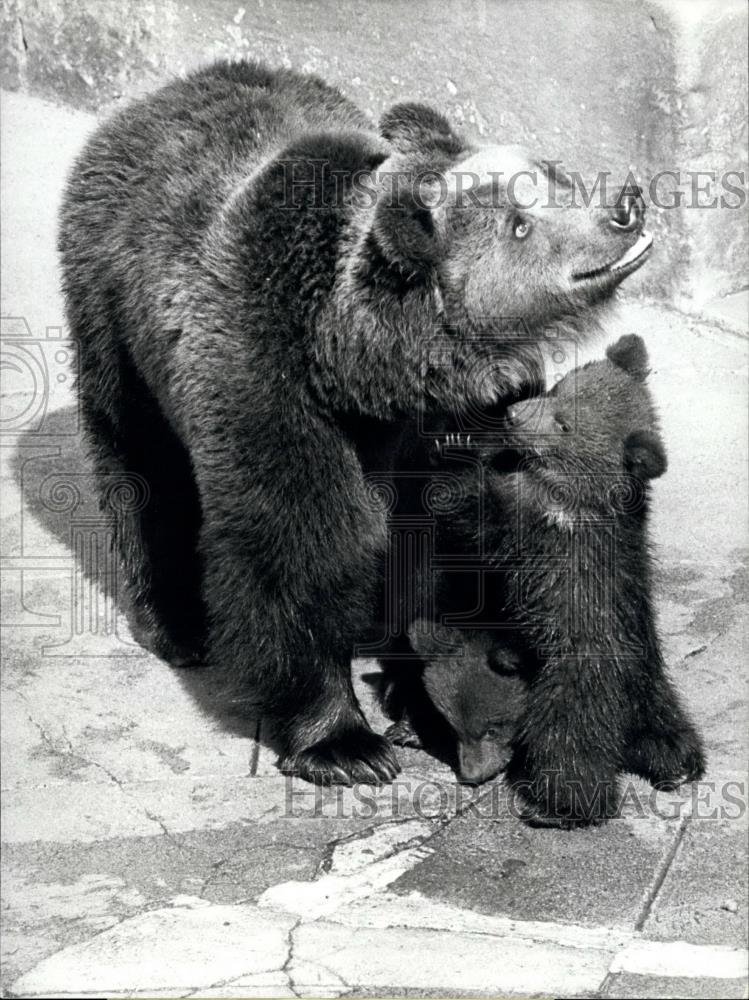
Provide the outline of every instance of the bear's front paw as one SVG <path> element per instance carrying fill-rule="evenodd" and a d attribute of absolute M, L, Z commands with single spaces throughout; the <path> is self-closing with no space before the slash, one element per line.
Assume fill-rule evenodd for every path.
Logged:
<path fill-rule="evenodd" d="M 299 776 L 316 784 L 338 784 L 351 785 L 356 783 L 381 784 L 391 782 L 401 769 L 394 750 L 388 740 L 366 728 L 361 727 L 336 734 L 284 758 L 279 766 L 283 773 Z"/>
<path fill-rule="evenodd" d="M 551 826 L 569 829 L 599 824 L 616 815 L 619 801 L 619 793 L 616 768 L 590 762 L 587 767 L 577 758 L 574 767 L 555 765 L 542 766 L 532 762 L 526 754 L 516 749 L 505 771 L 505 779 L 520 817 L 531 826 Z"/>
<path fill-rule="evenodd" d="M 705 771 L 705 759 L 701 741 L 694 729 L 688 728 L 681 732 L 666 734 L 649 734 L 636 740 L 628 753 L 627 768 L 660 789 L 667 790 L 674 790 L 682 784 L 701 779 Z"/>
<path fill-rule="evenodd" d="M 423 748 L 422 740 L 416 733 L 408 719 L 404 718 L 390 726 L 385 732 L 385 736 L 394 746 L 407 747 L 419 749 Z"/>

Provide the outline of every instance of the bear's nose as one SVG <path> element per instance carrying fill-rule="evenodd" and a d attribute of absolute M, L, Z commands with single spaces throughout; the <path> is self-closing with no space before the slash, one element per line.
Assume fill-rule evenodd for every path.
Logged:
<path fill-rule="evenodd" d="M 527 422 L 535 413 L 538 403 L 538 397 L 531 397 L 531 398 L 517 402 L 509 406 L 505 409 L 504 418 L 506 426 L 511 427 L 519 426 Z"/>
<path fill-rule="evenodd" d="M 622 190 L 618 198 L 610 220 L 611 226 L 621 231 L 632 231 L 640 225 L 645 213 L 645 205 L 640 187 L 636 185 L 629 185 Z"/>

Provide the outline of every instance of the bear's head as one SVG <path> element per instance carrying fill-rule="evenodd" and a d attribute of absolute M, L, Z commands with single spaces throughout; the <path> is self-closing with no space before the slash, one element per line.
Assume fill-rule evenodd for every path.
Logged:
<path fill-rule="evenodd" d="M 667 460 L 651 396 L 646 384 L 649 357 L 643 340 L 635 335 L 626 335 L 607 349 L 605 360 L 591 362 L 569 373 L 545 395 L 529 398 L 508 408 L 505 447 L 494 456 L 492 463 L 497 470 L 509 464 L 531 478 L 536 487 L 525 494 L 556 499 L 560 512 L 627 511 L 641 508 L 644 483 L 665 473 Z"/>
<path fill-rule="evenodd" d="M 644 229 L 645 206 L 638 188 L 632 183 L 600 207 L 593 198 L 587 206 L 571 180 L 551 162 L 538 161 L 514 146 L 470 146 L 457 136 L 443 116 L 417 103 L 393 106 L 383 117 L 379 129 L 393 151 L 377 171 L 380 190 L 373 228 L 374 237 L 387 259 L 412 278 L 429 274 L 443 296 L 445 325 L 466 332 L 491 333 L 520 326 L 543 328 L 556 321 L 586 316 L 583 326 L 590 330 L 590 309 L 610 298 L 617 285 L 645 261 L 653 239 Z"/>
<path fill-rule="evenodd" d="M 507 644 L 494 644 L 473 640 L 464 642 L 456 655 L 445 655 L 445 647 L 437 642 L 428 623 L 417 618 L 409 630 L 412 643 L 424 659 L 422 678 L 425 690 L 432 704 L 449 724 L 456 738 L 455 764 L 459 780 L 471 784 L 480 784 L 494 777 L 502 770 L 509 756 L 507 747 L 522 707 L 525 687 L 522 677 L 522 662 L 520 653 Z"/>

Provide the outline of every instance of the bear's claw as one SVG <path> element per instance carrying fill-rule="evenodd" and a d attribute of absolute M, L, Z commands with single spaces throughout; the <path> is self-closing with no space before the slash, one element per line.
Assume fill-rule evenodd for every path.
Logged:
<path fill-rule="evenodd" d="M 464 435 L 459 432 L 454 432 L 446 435 L 445 436 L 440 443 L 441 448 L 456 448 L 471 447 L 471 435 Z"/>
<path fill-rule="evenodd" d="M 700 739 L 690 727 L 684 733 L 668 737 L 659 735 L 640 740 L 636 747 L 630 749 L 630 758 L 627 763 L 633 772 L 644 778 L 660 790 L 673 791 L 683 784 L 701 779 L 705 771 L 705 761 Z"/>
<path fill-rule="evenodd" d="M 407 747 L 421 749 L 423 746 L 421 739 L 416 733 L 407 719 L 402 719 L 389 727 L 385 732 L 385 736 L 394 746 Z"/>
<path fill-rule="evenodd" d="M 367 729 L 361 728 L 338 735 L 334 735 L 284 758 L 278 766 L 283 773 L 298 776 L 314 783 L 323 785 L 364 783 L 378 785 L 392 781 L 401 769 L 394 750 L 388 739 Z"/>

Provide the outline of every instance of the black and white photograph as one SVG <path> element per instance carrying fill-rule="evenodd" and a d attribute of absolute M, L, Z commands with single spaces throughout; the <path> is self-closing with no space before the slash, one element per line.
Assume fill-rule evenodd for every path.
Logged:
<path fill-rule="evenodd" d="M 2 0 L 0 53 L 1 837 L 0 995 L 10 998 L 649 998 L 749 998 L 749 226 L 748 3 L 738 0 Z"/>

